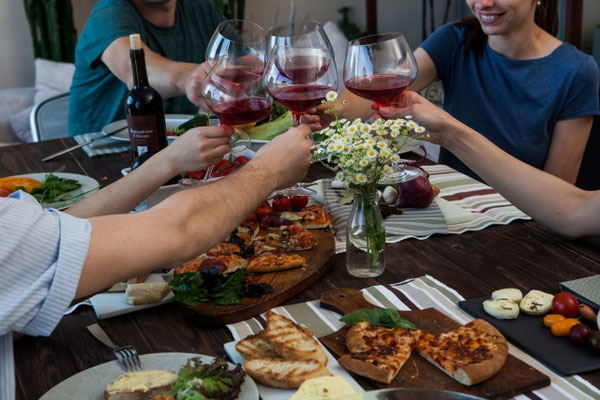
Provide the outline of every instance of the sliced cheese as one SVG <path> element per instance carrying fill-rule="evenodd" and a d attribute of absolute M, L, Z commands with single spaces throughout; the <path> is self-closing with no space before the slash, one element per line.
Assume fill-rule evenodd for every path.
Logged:
<path fill-rule="evenodd" d="M 525 313 L 533 315 L 540 315 L 545 314 L 550 311 L 553 295 L 539 290 L 530 290 L 523 298 L 520 304 L 520 309 Z"/>
<path fill-rule="evenodd" d="M 500 299 L 495 299 L 487 300 L 483 302 L 483 306 L 486 313 L 487 313 L 495 318 L 503 320 L 506 319 L 516 319 L 519 314 L 519 305 L 516 303 L 506 299 L 502 298 Z"/>
<path fill-rule="evenodd" d="M 516 288 L 507 288 L 501 289 L 492 292 L 492 299 L 496 300 L 499 299 L 506 299 L 513 302 L 517 303 L 517 304 L 521 302 L 523 296 L 521 291 Z"/>
<path fill-rule="evenodd" d="M 293 212 L 282 212 L 280 216 L 280 217 L 289 221 L 295 221 L 302 220 L 303 217 Z"/>

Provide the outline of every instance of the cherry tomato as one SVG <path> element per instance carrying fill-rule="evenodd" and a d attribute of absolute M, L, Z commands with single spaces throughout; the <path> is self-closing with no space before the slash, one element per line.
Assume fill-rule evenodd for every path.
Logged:
<path fill-rule="evenodd" d="M 166 133 L 167 136 L 176 136 L 174 132 L 172 131 L 174 130 L 168 130 Z"/>
<path fill-rule="evenodd" d="M 202 180 L 204 177 L 206 173 L 206 170 L 204 169 L 202 170 L 194 171 L 190 171 L 186 172 L 184 177 L 186 178 L 193 179 Z"/>
<path fill-rule="evenodd" d="M 569 333 L 569 338 L 573 343 L 582 345 L 587 343 L 592 330 L 587 326 L 583 324 L 577 324 L 572 326 Z"/>
<path fill-rule="evenodd" d="M 306 206 L 308 202 L 308 196 L 302 195 L 294 195 L 290 197 L 291 205 L 294 210 L 300 210 Z"/>
<path fill-rule="evenodd" d="M 243 155 L 242 155 L 240 156 L 239 156 L 234 159 L 234 163 L 239 164 L 244 164 L 251 160 L 247 157 Z"/>
<path fill-rule="evenodd" d="M 559 314 L 564 316 L 568 318 L 576 318 L 579 314 L 579 304 L 576 298 L 572 294 L 565 292 L 561 292 L 554 296 L 552 303 L 552 312 L 555 314 Z"/>
<path fill-rule="evenodd" d="M 246 222 L 255 222 L 257 219 L 257 213 L 255 212 L 251 214 L 246 220 Z"/>
<path fill-rule="evenodd" d="M 0 188 L 0 197 L 6 197 L 8 196 L 13 192 L 7 189 L 1 188 Z"/>
<path fill-rule="evenodd" d="M 551 327 L 551 331 L 553 335 L 558 336 L 565 336 L 569 335 L 571 328 L 575 325 L 580 324 L 579 320 L 572 318 L 568 318 L 561 321 L 555 322 Z"/>
<path fill-rule="evenodd" d="M 224 176 L 233 171 L 234 166 L 229 160 L 225 159 L 222 159 L 214 165 L 213 170 L 211 174 L 211 178 L 214 177 L 219 177 Z"/>
<path fill-rule="evenodd" d="M 267 206 L 264 206 L 264 204 L 256 210 L 257 218 L 259 221 L 263 221 L 261 220 L 268 215 L 272 215 L 274 212 L 273 208 L 270 205 L 269 207 L 267 202 Z"/>
<path fill-rule="evenodd" d="M 291 207 L 291 202 L 289 197 L 280 195 L 277 195 L 272 201 L 272 206 L 275 212 L 282 212 L 289 211 Z"/>
<path fill-rule="evenodd" d="M 562 315 L 558 314 L 549 314 L 543 317 L 543 323 L 546 327 L 550 328 L 554 323 L 564 320 L 566 318 Z"/>
<path fill-rule="evenodd" d="M 227 268 L 227 267 L 224 262 L 221 261 L 216 259 L 209 258 L 202 261 L 198 270 L 201 271 L 206 271 L 211 268 L 213 268 L 213 267 L 217 269 L 218 273 L 223 273 Z"/>

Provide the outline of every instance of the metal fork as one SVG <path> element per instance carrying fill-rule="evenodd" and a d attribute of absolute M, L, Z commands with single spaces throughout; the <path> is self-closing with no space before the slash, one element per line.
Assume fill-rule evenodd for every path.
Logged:
<path fill-rule="evenodd" d="M 137 370 L 142 370 L 142 365 L 140 359 L 136 350 L 133 346 L 129 345 L 119 347 L 114 344 L 102 328 L 97 324 L 93 324 L 87 327 L 88 331 L 99 341 L 112 349 L 114 354 L 122 368 L 129 372 Z"/>

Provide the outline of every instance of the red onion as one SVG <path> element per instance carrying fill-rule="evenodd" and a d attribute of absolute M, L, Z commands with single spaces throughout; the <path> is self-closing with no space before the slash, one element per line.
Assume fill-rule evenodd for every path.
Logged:
<path fill-rule="evenodd" d="M 409 181 L 403 182 L 398 184 L 398 189 L 399 195 L 397 201 L 396 199 L 395 207 L 402 208 L 406 207 L 425 208 L 429 206 L 433 200 L 435 196 L 433 189 L 427 177 L 423 175 Z"/>

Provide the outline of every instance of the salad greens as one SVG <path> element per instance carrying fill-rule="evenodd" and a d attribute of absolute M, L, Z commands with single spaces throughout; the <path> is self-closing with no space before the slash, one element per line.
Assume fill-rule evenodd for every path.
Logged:
<path fill-rule="evenodd" d="M 378 308 L 370 309 L 364 308 L 343 316 L 340 321 L 353 325 L 359 322 L 364 321 L 368 322 L 372 324 L 382 326 L 388 328 L 399 327 L 411 330 L 417 330 L 416 326 L 411 322 L 403 318 L 398 314 L 398 310 L 390 308 Z"/>
<path fill-rule="evenodd" d="M 53 203 L 59 201 L 70 200 L 82 195 L 81 193 L 74 196 L 67 195 L 66 193 L 79 188 L 83 185 L 76 180 L 72 179 L 61 178 L 51 173 L 45 176 L 45 178 L 41 185 L 32 189 L 29 193 L 41 203 Z"/>
<path fill-rule="evenodd" d="M 169 284 L 175 294 L 174 299 L 187 305 L 192 306 L 204 303 L 209 303 L 219 305 L 233 305 L 242 303 L 241 296 L 243 289 L 245 277 L 245 269 L 239 269 L 231 274 L 215 274 L 210 271 L 187 272 L 175 275 Z"/>
<path fill-rule="evenodd" d="M 178 377 L 171 386 L 169 394 L 173 395 L 179 400 L 235 399 L 240 391 L 241 386 L 244 380 L 245 374 L 239 365 L 232 369 L 229 369 L 229 363 L 225 361 L 217 359 L 211 364 L 207 365 L 202 363 L 201 359 L 199 357 L 188 360 L 186 364 L 179 372 Z"/>

